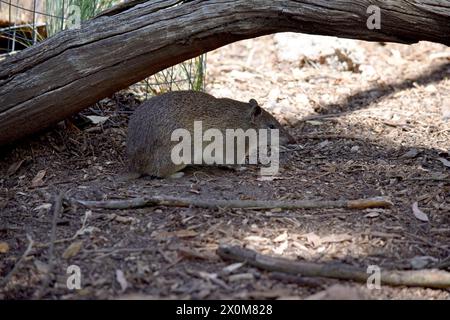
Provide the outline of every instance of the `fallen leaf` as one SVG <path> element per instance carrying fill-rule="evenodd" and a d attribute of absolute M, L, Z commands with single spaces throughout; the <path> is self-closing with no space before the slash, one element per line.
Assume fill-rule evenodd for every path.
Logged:
<path fill-rule="evenodd" d="M 307 123 L 314 126 L 319 126 L 323 124 L 323 122 L 314 120 L 309 120 L 305 122 Z"/>
<path fill-rule="evenodd" d="M 437 158 L 437 160 L 441 161 L 443 165 L 450 168 L 450 161 L 446 160 L 448 159 L 442 158 Z"/>
<path fill-rule="evenodd" d="M 26 159 L 23 159 L 14 163 L 8 168 L 7 172 L 7 176 L 10 176 L 17 172 L 20 167 L 21 167 L 25 160 Z"/>
<path fill-rule="evenodd" d="M 420 220 L 426 222 L 430 221 L 429 220 L 427 215 L 419 209 L 418 204 L 418 202 L 415 202 L 412 206 L 412 210 L 415 217 Z"/>
<path fill-rule="evenodd" d="M 228 277 L 228 281 L 233 282 L 243 281 L 248 280 L 254 280 L 254 275 L 250 273 L 243 273 L 239 274 L 231 275 Z"/>
<path fill-rule="evenodd" d="M 86 116 L 86 118 L 87 118 L 94 124 L 101 124 L 107 121 L 110 117 L 94 116 Z"/>
<path fill-rule="evenodd" d="M 198 233 L 193 230 L 180 230 L 178 231 L 171 232 L 163 231 L 156 231 L 152 232 L 151 236 L 160 239 L 165 239 L 173 237 L 183 238 L 187 238 L 194 237 L 198 235 Z"/>
<path fill-rule="evenodd" d="M 122 292 L 126 291 L 127 287 L 128 287 L 128 283 L 124 275 L 123 271 L 118 269 L 117 271 L 116 269 L 116 279 L 120 286 L 121 286 L 121 290 Z"/>
<path fill-rule="evenodd" d="M 46 263 L 39 260 L 35 260 L 34 263 L 34 264 L 39 272 L 45 274 L 47 274 L 50 270 L 50 266 Z"/>
<path fill-rule="evenodd" d="M 196 274 L 202 278 L 206 280 L 218 280 L 218 274 L 216 273 L 209 273 L 204 271 L 200 271 Z"/>
<path fill-rule="evenodd" d="M 140 276 L 145 276 L 151 273 L 151 270 L 149 265 L 145 262 L 141 260 L 138 260 L 137 263 L 136 268 L 137 266 L 137 274 Z"/>
<path fill-rule="evenodd" d="M 42 204 L 33 209 L 35 211 L 45 210 L 49 210 L 51 208 L 52 204 L 50 203 L 45 203 L 43 204 Z"/>
<path fill-rule="evenodd" d="M 91 234 L 95 232 L 99 232 L 101 230 L 98 228 L 93 226 L 89 226 L 87 227 L 83 227 L 79 230 L 76 232 L 75 237 L 80 236 L 87 234 Z"/>
<path fill-rule="evenodd" d="M 4 242 L 0 242 L 0 253 L 6 253 L 8 252 L 10 247 L 9 247 L 8 243 Z"/>
<path fill-rule="evenodd" d="M 360 147 L 358 146 L 353 146 L 350 150 L 350 152 L 355 153 L 359 151 Z"/>
<path fill-rule="evenodd" d="M 285 232 L 276 237 L 273 241 L 278 243 L 279 242 L 283 242 L 287 240 L 288 238 L 287 232 Z"/>
<path fill-rule="evenodd" d="M 218 285 L 227 290 L 231 290 L 231 289 L 224 281 L 219 278 L 218 279 L 218 274 L 214 273 L 209 273 L 201 271 L 200 271 L 196 274 L 202 278 L 206 280 L 210 281 Z"/>
<path fill-rule="evenodd" d="M 401 158 L 413 158 L 418 157 L 416 156 L 420 153 L 419 152 L 417 149 L 413 148 L 411 149 L 400 157 Z"/>
<path fill-rule="evenodd" d="M 33 179 L 31 183 L 31 185 L 33 188 L 41 186 L 44 184 L 43 178 L 44 178 L 46 174 L 46 170 L 40 170 L 37 174 Z"/>
<path fill-rule="evenodd" d="M 288 242 L 287 240 L 283 242 L 279 245 L 279 246 L 273 249 L 273 252 L 278 255 L 280 255 L 284 253 L 288 247 Z"/>
<path fill-rule="evenodd" d="M 198 235 L 198 232 L 197 232 L 193 230 L 179 230 L 172 233 L 177 237 L 182 238 L 187 238 L 194 237 Z"/>
<path fill-rule="evenodd" d="M 234 263 L 223 268 L 222 270 L 225 274 L 229 274 L 234 272 L 243 266 L 246 263 L 240 262 L 236 263 Z"/>
<path fill-rule="evenodd" d="M 332 143 L 328 140 L 326 140 L 318 144 L 319 149 L 320 148 L 323 148 L 329 145 L 330 144 Z"/>
<path fill-rule="evenodd" d="M 321 245 L 322 243 L 322 242 L 321 238 L 317 235 L 314 233 L 313 232 L 309 233 L 301 236 L 306 239 L 306 243 L 307 242 L 313 247 L 317 247 Z"/>
<path fill-rule="evenodd" d="M 116 215 L 118 214 L 111 214 L 107 217 L 111 220 L 126 224 L 138 223 L 138 219 L 134 218 L 135 217 Z"/>
<path fill-rule="evenodd" d="M 266 244 L 271 242 L 270 239 L 264 237 L 253 235 L 252 236 L 248 236 L 243 239 L 246 241 L 252 243 Z"/>
<path fill-rule="evenodd" d="M 343 233 L 345 234 L 332 234 L 321 238 L 321 242 L 324 243 L 337 243 L 341 242 L 348 241 L 352 240 L 353 238 L 351 235 L 347 234 Z"/>
<path fill-rule="evenodd" d="M 178 248 L 178 253 L 179 257 L 185 258 L 188 259 L 193 259 L 212 260 L 216 260 L 217 256 L 213 254 L 205 252 L 205 253 L 197 251 L 197 250 L 183 247 L 185 248 Z"/>
<path fill-rule="evenodd" d="M 375 218 L 380 216 L 380 212 L 376 210 L 371 210 L 370 212 L 363 216 L 366 218 Z"/>
<path fill-rule="evenodd" d="M 292 246 L 305 252 L 309 252 L 311 250 L 306 247 L 306 246 L 301 243 L 297 241 L 292 241 Z"/>
<path fill-rule="evenodd" d="M 73 257 L 78 254 L 82 247 L 83 243 L 82 241 L 78 241 L 73 243 L 64 251 L 63 256 L 64 259 L 69 259 L 72 257 Z"/>

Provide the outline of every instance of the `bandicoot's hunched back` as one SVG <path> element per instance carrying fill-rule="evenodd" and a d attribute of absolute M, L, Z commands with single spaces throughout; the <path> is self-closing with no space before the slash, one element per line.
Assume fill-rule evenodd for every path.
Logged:
<path fill-rule="evenodd" d="M 253 98 L 247 103 L 225 98 L 219 99 L 205 93 L 190 91 L 177 91 L 154 97 L 142 104 L 131 117 L 128 130 L 127 145 L 127 153 L 130 173 L 138 175 L 148 175 L 156 177 L 166 177 L 184 168 L 186 164 L 175 165 L 171 158 L 172 148 L 179 142 L 171 141 L 172 132 L 177 129 L 184 128 L 193 134 L 194 128 L 194 121 L 202 121 L 202 129 L 205 131 L 209 129 L 217 129 L 224 133 L 226 129 L 241 129 L 245 131 L 251 128 L 256 129 L 279 129 L 280 144 L 293 143 L 293 139 L 273 116 L 261 108 Z"/>

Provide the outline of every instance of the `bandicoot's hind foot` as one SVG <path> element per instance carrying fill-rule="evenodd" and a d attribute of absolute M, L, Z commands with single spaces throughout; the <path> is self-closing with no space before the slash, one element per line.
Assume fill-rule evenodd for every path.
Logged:
<path fill-rule="evenodd" d="M 170 179 L 177 179 L 181 178 L 186 174 L 183 172 L 177 172 L 175 173 L 174 173 L 166 178 Z"/>
<path fill-rule="evenodd" d="M 117 179 L 120 182 L 126 182 L 130 181 L 135 180 L 141 177 L 142 175 L 138 173 L 125 173 L 118 176 Z"/>
<path fill-rule="evenodd" d="M 183 164 L 181 165 L 174 165 L 170 159 L 164 159 L 167 158 L 162 156 L 161 159 L 164 161 L 158 162 L 157 162 L 146 170 L 146 175 L 164 179 L 169 178 L 178 173 L 186 167 L 187 166 Z"/>

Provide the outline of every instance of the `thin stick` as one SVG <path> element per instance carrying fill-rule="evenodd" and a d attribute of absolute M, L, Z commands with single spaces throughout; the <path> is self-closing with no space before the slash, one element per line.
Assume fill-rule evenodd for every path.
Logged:
<path fill-rule="evenodd" d="M 64 193 L 59 193 L 56 197 L 53 206 L 53 213 L 50 238 L 50 243 L 48 253 L 48 264 L 49 268 L 40 290 L 36 293 L 37 299 L 41 298 L 45 293 L 50 282 L 51 278 L 51 274 L 53 270 L 54 266 L 54 250 L 56 238 L 56 229 L 58 217 L 62 211 L 62 204 L 64 197 Z"/>
<path fill-rule="evenodd" d="M 12 270 L 7 274 L 5 278 L 3 278 L 0 282 L 0 287 L 6 287 L 6 286 L 14 274 L 18 271 L 20 266 L 32 250 L 34 242 L 30 235 L 27 234 L 26 236 L 29 242 L 27 247 L 25 251 L 21 257 L 18 261 L 14 266 Z"/>
<path fill-rule="evenodd" d="M 255 210 L 280 208 L 283 209 L 306 209 L 329 208 L 343 208 L 352 209 L 383 208 L 392 206 L 392 202 L 388 198 L 380 197 L 366 199 L 350 200 L 338 200 L 334 201 L 320 200 L 315 201 L 311 200 L 297 200 L 285 201 L 275 200 L 271 201 L 247 200 L 217 200 L 211 199 L 207 200 L 183 198 L 154 196 L 152 197 L 144 197 L 125 200 L 88 201 L 72 199 L 72 203 L 80 204 L 86 207 L 91 208 L 118 209 L 127 209 L 158 206 L 187 207 L 214 208 L 246 208 Z"/>
<path fill-rule="evenodd" d="M 348 111 L 346 112 L 331 114 L 323 114 L 313 115 L 307 116 L 299 120 L 302 122 L 314 120 L 327 119 L 332 118 L 336 118 L 347 115 L 351 113 L 352 112 Z"/>
<path fill-rule="evenodd" d="M 339 139 L 358 140 L 364 140 L 364 138 L 350 135 L 338 134 L 321 134 L 317 135 L 307 134 L 301 136 L 301 139 L 310 140 Z"/>
<path fill-rule="evenodd" d="M 58 217 L 61 213 L 62 209 L 62 205 L 63 199 L 64 198 L 63 193 L 59 193 L 56 197 L 53 210 L 52 225 L 51 233 L 50 238 L 50 243 L 48 261 L 50 268 L 52 268 L 54 263 L 54 248 L 56 237 L 56 229 Z"/>
<path fill-rule="evenodd" d="M 436 266 L 437 268 L 442 269 L 450 268 L 450 256 L 448 256 L 448 257 L 444 259 L 439 263 Z"/>
<path fill-rule="evenodd" d="M 350 265 L 339 263 L 327 264 L 323 264 L 295 261 L 283 258 L 278 258 L 260 254 L 252 250 L 246 249 L 240 247 L 220 246 L 217 251 L 218 255 L 222 258 L 241 262 L 245 262 L 251 265 L 265 270 L 309 277 L 321 277 L 355 281 L 363 283 L 367 283 L 369 275 L 366 271 Z M 450 288 L 450 273 L 445 271 L 431 270 L 402 271 L 390 270 L 381 270 L 381 285 L 385 284 L 395 286 L 413 286 L 435 288 Z"/>

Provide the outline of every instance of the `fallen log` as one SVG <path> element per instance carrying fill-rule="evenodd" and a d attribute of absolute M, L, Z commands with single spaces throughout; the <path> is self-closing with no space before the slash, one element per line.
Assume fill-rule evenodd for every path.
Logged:
<path fill-rule="evenodd" d="M 414 0 L 385 1 L 379 0 L 335 1 L 322 0 L 308 1 L 276 0 L 200 0 L 192 1 L 170 0 L 136 1 L 136 6 L 125 6 L 123 10 L 113 10 L 105 15 L 84 23 L 80 29 L 66 30 L 41 43 L 0 62 L 0 146 L 48 127 L 112 94 L 161 70 L 198 55 L 236 41 L 277 32 L 297 32 L 344 37 L 374 41 L 388 41 L 410 43 L 426 40 L 450 45 L 450 6 L 448 1 Z M 380 29 L 371 30 L 366 26 L 371 13 L 366 10 L 372 5 L 379 6 L 381 15 Z"/>

